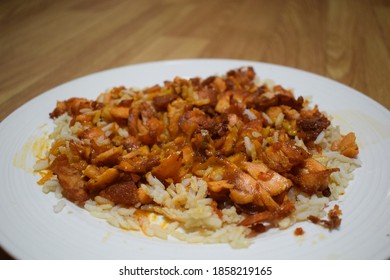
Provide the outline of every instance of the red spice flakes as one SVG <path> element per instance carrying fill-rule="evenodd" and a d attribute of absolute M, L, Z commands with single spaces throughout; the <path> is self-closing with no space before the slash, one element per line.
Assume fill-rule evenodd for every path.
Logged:
<path fill-rule="evenodd" d="M 308 218 L 309 220 L 315 224 L 319 224 L 326 228 L 327 228 L 330 230 L 335 229 L 339 227 L 341 223 L 341 218 L 339 217 L 342 213 L 342 212 L 337 204 L 336 204 L 333 209 L 329 210 L 328 215 L 328 220 L 322 219 L 318 219 L 320 218 L 310 215 Z"/>
<path fill-rule="evenodd" d="M 294 231 L 294 235 L 296 236 L 300 236 L 304 234 L 305 233 L 303 229 L 300 227 L 296 228 Z"/>

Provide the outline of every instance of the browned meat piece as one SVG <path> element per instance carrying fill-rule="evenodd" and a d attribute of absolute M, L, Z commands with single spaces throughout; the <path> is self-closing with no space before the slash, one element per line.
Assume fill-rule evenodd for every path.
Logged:
<path fill-rule="evenodd" d="M 281 106 L 271 106 L 273 107 L 269 107 L 266 111 L 266 114 L 270 117 L 273 122 L 275 122 L 275 121 L 279 115 L 279 114 L 283 112 Z"/>
<path fill-rule="evenodd" d="M 84 189 L 85 182 L 82 178 L 82 173 L 71 165 L 66 155 L 59 155 L 53 162 L 50 167 L 54 174 L 57 175 L 58 180 L 62 188 L 62 193 L 66 198 L 75 203 L 79 205 L 83 205 L 85 201 L 89 199 L 89 197 L 87 193 Z"/>
<path fill-rule="evenodd" d="M 204 112 L 197 108 L 194 108 L 194 109 L 190 111 L 186 111 L 180 118 L 178 124 L 181 129 L 186 135 L 191 136 L 195 131 L 197 129 L 204 124 L 208 122 L 208 120 L 207 116 Z"/>
<path fill-rule="evenodd" d="M 129 159 L 127 158 L 122 159 L 117 167 L 119 169 L 125 172 L 134 173 L 145 173 L 151 171 L 151 169 L 159 164 L 159 158 L 156 156 L 149 155 L 147 156 L 137 156 Z"/>
<path fill-rule="evenodd" d="M 114 147 L 110 149 L 97 155 L 96 157 L 92 159 L 92 163 L 98 166 L 111 166 L 115 165 L 119 163 L 119 156 L 121 156 L 123 152 L 123 151 L 122 147 Z"/>
<path fill-rule="evenodd" d="M 133 150 L 137 149 L 143 145 L 141 143 L 135 136 L 129 135 L 130 136 L 126 138 L 120 143 L 122 144 L 124 149 L 129 150 Z"/>
<path fill-rule="evenodd" d="M 283 91 L 277 93 L 270 96 L 265 94 L 259 95 L 249 100 L 247 106 L 250 108 L 254 108 L 260 111 L 264 111 L 271 107 L 284 105 L 296 110 L 300 111 L 303 107 L 304 100 L 300 95 L 296 100 L 293 95 L 287 91 L 283 90 Z"/>
<path fill-rule="evenodd" d="M 74 158 L 78 157 L 78 160 L 80 160 L 80 158 L 88 161 L 90 157 L 92 151 L 91 147 L 78 142 L 70 141 L 69 144 L 69 148 L 71 153 Z"/>
<path fill-rule="evenodd" d="M 328 220 L 324 219 L 319 219 L 319 218 L 312 215 L 309 216 L 308 219 L 315 224 L 319 224 L 328 229 L 331 230 L 339 227 L 341 223 L 341 219 L 340 216 L 342 213 L 342 211 L 340 210 L 338 205 L 337 204 L 332 208 L 334 209 L 329 210 L 328 215 Z"/>
<path fill-rule="evenodd" d="M 131 105 L 133 101 L 133 99 L 124 99 L 120 101 L 118 105 L 118 107 L 125 107 L 129 108 Z"/>
<path fill-rule="evenodd" d="M 196 156 L 203 162 L 214 155 L 215 155 L 215 148 L 214 141 L 212 140 L 208 131 L 201 131 L 194 134 L 191 140 L 192 148 Z"/>
<path fill-rule="evenodd" d="M 356 138 L 355 133 L 351 132 L 344 136 L 340 139 L 342 140 L 333 142 L 331 148 L 334 151 L 338 151 L 343 155 L 347 157 L 354 158 L 358 155 L 359 151 L 359 149 L 356 143 Z"/>
<path fill-rule="evenodd" d="M 159 165 L 153 168 L 151 172 L 155 176 L 160 180 L 164 181 L 164 180 L 169 178 L 173 179 L 174 182 L 179 182 L 180 180 L 179 171 L 181 167 L 183 158 L 183 153 L 177 152 L 171 154 L 164 159 L 161 160 Z"/>
<path fill-rule="evenodd" d="M 145 89 L 144 92 L 145 93 L 147 94 L 154 93 L 161 91 L 161 86 L 157 84 L 153 86 Z"/>
<path fill-rule="evenodd" d="M 307 158 L 304 162 L 303 168 L 299 169 L 298 174 L 295 179 L 295 183 L 297 183 L 300 188 L 305 192 L 311 195 L 317 192 L 321 192 L 327 188 L 329 183 L 329 176 L 334 172 L 338 171 L 340 169 L 336 168 L 328 169 L 316 160 L 312 158 Z"/>
<path fill-rule="evenodd" d="M 58 101 L 57 104 L 56 108 L 49 114 L 50 118 L 56 118 L 65 113 L 66 113 L 71 116 L 73 116 L 79 114 L 80 110 L 84 108 L 88 108 L 92 109 L 97 107 L 97 102 L 93 101 L 83 98 L 71 98 L 65 101 Z"/>
<path fill-rule="evenodd" d="M 104 139 L 105 137 L 104 131 L 101 128 L 97 127 L 92 127 L 88 129 L 83 131 L 79 136 L 82 139 L 88 139 L 98 141 L 99 137 L 100 139 Z"/>
<path fill-rule="evenodd" d="M 152 102 L 157 111 L 166 111 L 169 104 L 175 100 L 179 97 L 177 94 L 169 94 L 167 95 L 159 96 L 155 96 L 152 100 Z"/>
<path fill-rule="evenodd" d="M 117 204 L 130 205 L 134 205 L 138 203 L 139 202 L 138 191 L 137 186 L 131 181 L 128 181 L 124 182 L 120 182 L 112 185 L 103 190 L 99 193 L 99 195 Z"/>
<path fill-rule="evenodd" d="M 164 125 L 162 121 L 157 118 L 156 112 L 153 107 L 153 106 L 146 102 L 145 102 L 136 107 L 132 107 L 129 112 L 127 120 L 128 129 L 130 135 L 135 137 L 142 143 L 151 146 L 155 144 L 160 141 L 160 136 L 164 129 Z"/>
<path fill-rule="evenodd" d="M 254 71 L 253 67 L 243 67 L 235 70 L 228 71 L 227 75 L 227 79 L 226 83 L 229 84 L 228 80 L 233 81 L 234 88 L 235 87 L 240 86 L 238 87 L 246 89 L 253 85 L 253 81 L 256 75 L 255 71 Z M 230 85 L 232 85 L 231 82 Z"/>
<path fill-rule="evenodd" d="M 134 108 L 130 108 L 129 112 L 128 121 L 128 131 L 131 136 L 137 137 L 138 131 L 138 121 L 140 113 L 140 108 L 138 107 L 132 107 Z"/>
<path fill-rule="evenodd" d="M 240 127 L 239 132 L 240 137 L 249 136 L 251 139 L 254 132 L 260 134 L 262 130 L 263 125 L 261 120 L 255 119 L 256 120 L 252 120 Z"/>
<path fill-rule="evenodd" d="M 302 111 L 300 117 L 297 121 L 298 132 L 298 136 L 306 142 L 314 141 L 322 131 L 326 129 L 330 125 L 330 121 L 323 114 L 319 112 L 317 108 L 310 111 Z"/>
<path fill-rule="evenodd" d="M 143 139 L 141 134 L 140 136 L 139 134 L 139 139 L 144 143 L 150 145 L 150 146 L 160 142 L 161 141 L 160 137 L 164 130 L 164 125 L 162 121 L 155 117 L 149 120 L 145 125 L 148 132 L 147 135 L 147 140 Z"/>
<path fill-rule="evenodd" d="M 203 87 L 211 85 L 214 81 L 216 77 L 217 76 L 210 76 L 208 77 L 201 82 L 201 86 Z"/>
<path fill-rule="evenodd" d="M 141 114 L 141 116 L 143 123 L 146 123 L 151 119 L 156 117 L 156 112 L 152 105 L 147 102 L 143 102 L 140 106 Z"/>
<path fill-rule="evenodd" d="M 223 92 L 225 91 L 227 87 L 225 82 L 222 78 L 218 77 L 216 77 L 213 82 L 213 86 L 216 90 L 218 92 Z"/>
<path fill-rule="evenodd" d="M 241 167 L 260 183 L 262 187 L 266 189 L 271 196 L 277 195 L 288 189 L 292 186 L 292 182 L 278 173 L 268 168 L 264 163 L 260 162 L 242 162 Z"/>
<path fill-rule="evenodd" d="M 100 191 L 119 178 L 119 174 L 120 175 L 118 170 L 114 168 L 109 168 L 103 171 L 101 171 L 95 167 L 90 165 L 84 171 L 84 175 L 88 175 L 89 178 L 91 178 L 85 185 L 85 189 L 91 193 L 92 192 Z M 89 170 L 93 169 L 96 168 L 96 170 L 92 170 L 98 174 L 91 174 L 94 173 Z"/>
<path fill-rule="evenodd" d="M 304 161 L 309 155 L 304 149 L 300 147 L 295 145 L 293 141 L 287 142 L 278 142 L 266 148 L 263 154 L 263 161 L 273 170 L 277 172 L 286 172 L 290 171 L 293 167 L 298 165 Z"/>
<path fill-rule="evenodd" d="M 214 192 L 212 193 L 217 193 L 221 192 L 225 190 L 229 190 L 234 188 L 234 185 L 231 184 L 226 181 L 228 180 L 220 180 L 216 181 L 212 181 L 208 182 L 208 187 L 209 191 Z"/>
<path fill-rule="evenodd" d="M 90 153 L 90 157 L 93 158 L 102 153 L 106 151 L 112 147 L 110 143 L 106 141 L 109 139 L 106 137 L 104 132 L 101 128 L 97 127 L 92 127 L 82 132 L 79 136 L 80 139 L 85 139 L 92 140 L 90 145 L 91 150 Z"/>
<path fill-rule="evenodd" d="M 216 91 L 212 88 L 203 88 L 198 91 L 198 96 L 199 100 L 208 100 L 208 102 L 207 104 L 214 106 L 215 106 L 218 100 Z"/>
<path fill-rule="evenodd" d="M 230 197 L 235 203 L 240 204 L 247 204 L 252 203 L 259 206 L 265 206 L 267 209 L 274 210 L 278 208 L 278 204 L 273 200 L 271 196 L 268 192 L 258 181 L 248 174 L 244 172 L 238 167 L 234 164 L 228 161 L 224 161 L 225 169 L 224 179 L 226 179 L 228 183 L 234 185 L 234 188 L 230 190 Z"/>
<path fill-rule="evenodd" d="M 183 99 L 179 98 L 181 99 L 177 99 L 170 104 L 168 106 L 168 121 L 169 119 L 168 129 L 171 137 L 175 137 L 178 136 L 179 132 L 180 132 L 179 121 L 185 111 L 186 102 Z"/>
<path fill-rule="evenodd" d="M 217 103 L 216 102 L 215 110 L 220 113 L 227 112 L 230 106 L 230 100 L 233 93 L 232 91 L 227 91 L 225 92 L 219 96 Z"/>
<path fill-rule="evenodd" d="M 295 208 L 293 203 L 289 201 L 285 201 L 279 208 L 272 212 L 268 211 L 261 212 L 251 215 L 250 215 L 242 221 L 241 220 L 240 225 L 246 226 L 250 226 L 251 227 L 261 223 L 267 222 L 272 224 L 274 227 L 274 223 L 275 223 L 288 216 L 293 212 L 295 211 Z"/>
<path fill-rule="evenodd" d="M 110 112 L 111 116 L 117 119 L 122 119 L 127 120 L 129 116 L 129 109 L 128 107 L 118 106 L 110 109 Z"/>

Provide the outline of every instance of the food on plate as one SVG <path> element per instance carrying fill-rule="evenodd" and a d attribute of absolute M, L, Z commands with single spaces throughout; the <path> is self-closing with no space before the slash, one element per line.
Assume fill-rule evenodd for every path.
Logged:
<path fill-rule="evenodd" d="M 100 94 L 96 100 L 74 97 L 57 103 L 50 115 L 56 125 L 50 136 L 51 143 L 45 159 L 38 160 L 35 169 L 43 175 L 39 182 L 45 192 L 52 192 L 84 208 L 96 217 L 104 219 L 114 226 L 127 230 L 138 230 L 147 235 L 166 239 L 170 236 L 192 243 L 229 243 L 233 248 L 247 247 L 255 236 L 272 228 L 285 229 L 301 221 L 310 221 L 330 229 L 337 228 L 341 222 L 341 211 L 338 205 L 328 206 L 344 192 L 355 168 L 360 164 L 357 158 L 359 151 L 354 133 L 341 134 L 337 126 L 332 125 L 330 116 L 300 96 L 296 98 L 293 91 L 267 81 L 261 82 L 251 66 L 228 71 L 224 76 L 211 76 L 204 79 L 197 77 L 188 79 L 177 77 L 162 84 L 142 89 L 115 87 Z M 62 199 L 54 211 L 60 211 L 65 205 Z"/>

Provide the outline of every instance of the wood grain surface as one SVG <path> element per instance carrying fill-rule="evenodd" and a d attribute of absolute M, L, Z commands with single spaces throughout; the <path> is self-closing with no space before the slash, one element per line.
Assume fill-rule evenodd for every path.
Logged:
<path fill-rule="evenodd" d="M 389 109 L 390 103 L 390 0 L 299 0 L 295 1 L 269 0 L 135 0 L 124 1 L 114 0 L 47 1 L 0 0 L 0 121 L 32 98 L 64 82 L 101 70 L 142 62 L 184 58 L 232 58 L 268 62 L 307 70 L 343 83 L 367 95 Z M 1 259 L 13 258 L 3 251 L 0 254 Z"/>

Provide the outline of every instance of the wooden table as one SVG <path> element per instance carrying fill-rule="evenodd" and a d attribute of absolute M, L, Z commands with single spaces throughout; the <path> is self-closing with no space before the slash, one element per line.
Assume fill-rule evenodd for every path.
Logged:
<path fill-rule="evenodd" d="M 390 2 L 385 0 L 335 0 L 331 1 L 313 0 L 300 1 L 238 0 L 141 0 L 123 1 L 117 0 L 45 1 L 1 0 L 0 5 L 0 121 L 30 99 L 61 83 L 101 70 L 140 62 L 185 58 L 232 58 L 267 62 L 299 68 L 325 76 L 350 86 L 372 98 L 388 109 L 390 108 Z M 11 258 L 6 252 L 0 252 L 0 259 Z"/>

